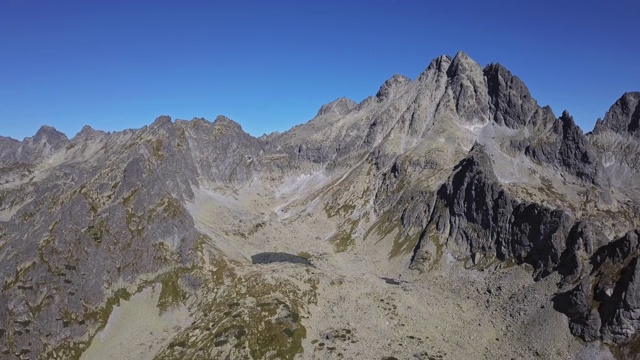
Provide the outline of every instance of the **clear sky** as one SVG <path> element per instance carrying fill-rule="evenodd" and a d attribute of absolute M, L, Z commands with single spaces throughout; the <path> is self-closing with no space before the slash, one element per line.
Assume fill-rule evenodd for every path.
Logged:
<path fill-rule="evenodd" d="M 110 131 L 145 126 L 162 113 L 177 118 L 205 117 L 212 120 L 220 113 L 236 120 L 252 135 L 284 130 L 311 119 L 321 105 L 344 95 L 358 102 L 375 93 L 382 82 L 397 72 L 415 79 L 435 57 L 463 50 L 482 65 L 498 61 L 522 79 L 540 104 L 552 106 L 557 115 L 567 108 L 585 132 L 592 129 L 594 122 L 626 91 L 640 91 L 640 32 L 637 27 L 640 4 L 635 1 L 421 1 L 373 0 L 223 1 L 101 0 L 79 1 L 57 0 L 0 0 L 0 135 L 21 139 L 33 135 L 42 124 L 52 125 L 72 138 L 86 123 L 97 129 Z"/>

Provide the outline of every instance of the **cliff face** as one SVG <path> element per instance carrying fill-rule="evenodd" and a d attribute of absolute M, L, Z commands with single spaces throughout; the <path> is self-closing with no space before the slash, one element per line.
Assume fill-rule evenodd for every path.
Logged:
<path fill-rule="evenodd" d="M 432 257 L 427 248 L 431 243 L 446 244 L 447 250 L 460 260 L 470 259 L 473 264 L 484 262 L 484 267 L 489 262 L 514 260 L 520 263 L 527 263 L 533 266 L 536 279 L 553 271 L 559 261 L 566 237 L 573 222 L 573 217 L 562 209 L 551 209 L 539 204 L 519 201 L 513 198 L 501 187 L 492 167 L 490 158 L 482 145 L 476 145 L 462 161 L 453 169 L 453 173 L 439 189 L 435 206 L 422 238 L 417 247 L 413 261 L 414 266 L 420 266 L 437 259 Z"/>
<path fill-rule="evenodd" d="M 162 286 L 160 305 L 190 306 L 190 324 L 173 334 L 153 353 L 160 358 L 196 358 L 200 347 L 211 357 L 291 358 L 309 350 L 305 340 L 318 327 L 313 310 L 325 288 L 317 285 L 321 274 L 331 274 L 322 264 L 353 255 L 352 261 L 377 256 L 378 265 L 427 279 L 453 262 L 475 271 L 525 265 L 535 281 L 561 280 L 554 288 L 553 307 L 568 316 L 572 334 L 588 341 L 602 340 L 618 345 L 623 353 L 632 347 L 639 329 L 640 289 L 637 263 L 640 204 L 640 147 L 638 126 L 640 93 L 628 93 L 618 100 L 590 134 L 584 135 L 566 111 L 557 119 L 550 108 L 539 106 L 522 81 L 499 64 L 481 66 L 461 51 L 454 57 L 436 57 L 415 81 L 397 74 L 383 83 L 376 95 L 357 103 L 344 97 L 321 107 L 315 118 L 284 133 L 254 138 L 227 117 L 173 121 L 164 115 L 145 128 L 107 134 L 87 127 L 71 140 L 51 127 L 42 127 L 34 137 L 19 141 L 0 137 L 0 280 L 0 350 L 3 356 L 65 358 L 79 358 L 105 326 L 114 308 L 149 286 Z M 259 250 L 289 248 L 294 244 L 317 250 L 329 245 L 332 253 L 318 255 L 316 270 L 257 271 L 247 261 Z M 251 311 L 257 303 L 263 313 Z"/>
<path fill-rule="evenodd" d="M 593 133 L 597 134 L 609 131 L 623 135 L 630 135 L 637 138 L 640 137 L 640 92 L 628 92 L 615 102 L 602 120 L 598 120 L 594 129 Z"/>
<path fill-rule="evenodd" d="M 598 119 L 594 131 L 588 134 L 588 139 L 591 145 L 596 151 L 613 186 L 628 194 L 632 198 L 638 200 L 640 193 L 639 182 L 637 181 L 640 164 L 640 130 L 638 130 L 638 122 L 640 118 L 640 108 L 638 104 L 640 97 L 640 92 L 630 92 L 625 94 L 613 104 L 603 119 Z"/>

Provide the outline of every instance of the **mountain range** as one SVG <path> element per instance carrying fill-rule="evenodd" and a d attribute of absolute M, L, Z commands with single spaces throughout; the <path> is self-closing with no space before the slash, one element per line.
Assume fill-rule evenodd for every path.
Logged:
<path fill-rule="evenodd" d="M 108 133 L 86 126 L 72 140 L 48 125 L 22 141 L 0 136 L 0 353 L 3 358 L 42 359 L 250 359 L 414 359 L 640 358 L 640 92 L 623 93 L 590 133 L 584 134 L 566 110 L 558 118 L 550 107 L 538 105 L 523 82 L 500 64 L 479 65 L 465 53 L 435 58 L 415 80 L 397 74 L 384 82 L 376 94 L 358 103 L 344 97 L 322 106 L 314 118 L 283 133 L 252 137 L 230 118 L 175 120 L 163 115 L 141 129 Z"/>

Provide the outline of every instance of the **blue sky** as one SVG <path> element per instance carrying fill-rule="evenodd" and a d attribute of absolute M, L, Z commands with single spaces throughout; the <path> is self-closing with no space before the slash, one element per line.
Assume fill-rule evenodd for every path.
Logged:
<path fill-rule="evenodd" d="M 522 78 L 540 104 L 552 106 L 557 115 L 567 108 L 585 132 L 592 129 L 594 122 L 626 91 L 640 91 L 640 51 L 637 21 L 640 5 L 631 1 L 469 1 L 443 2 L 382 0 L 268 1 L 76 1 L 0 0 L 0 135 L 21 139 L 34 134 L 42 124 L 52 125 L 72 138 L 85 124 L 108 131 L 142 127 L 164 113 L 175 118 L 205 117 L 211 120 L 221 113 L 235 120 L 252 135 L 284 130 L 311 119 L 321 105 L 344 95 L 358 102 L 375 93 L 382 82 L 397 72 L 415 78 L 437 56 L 463 50 L 482 65 L 497 61 Z"/>

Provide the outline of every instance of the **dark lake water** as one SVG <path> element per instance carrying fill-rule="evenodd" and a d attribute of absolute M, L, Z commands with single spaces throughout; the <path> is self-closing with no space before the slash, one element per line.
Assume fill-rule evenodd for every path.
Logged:
<path fill-rule="evenodd" d="M 281 263 L 285 262 L 290 263 L 300 264 L 308 266 L 315 267 L 308 259 L 304 257 L 282 252 L 264 252 L 253 255 L 251 258 L 253 264 L 260 264 Z"/>

